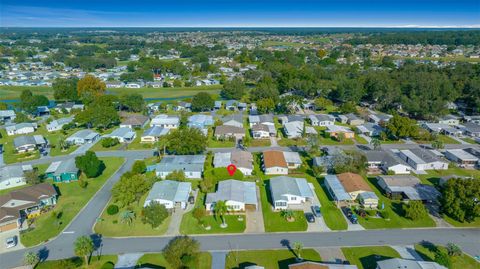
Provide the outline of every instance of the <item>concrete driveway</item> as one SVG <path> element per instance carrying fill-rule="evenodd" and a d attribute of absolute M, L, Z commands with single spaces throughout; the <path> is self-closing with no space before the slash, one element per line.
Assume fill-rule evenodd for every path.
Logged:
<path fill-rule="evenodd" d="M 258 205 L 257 209 L 247 209 L 246 212 L 246 226 L 245 233 L 261 233 L 265 232 L 264 225 L 263 214 L 261 202 L 259 195 L 260 193 L 258 185 L 257 188 L 257 201 Z"/>
<path fill-rule="evenodd" d="M 321 208 L 321 204 L 318 198 L 315 193 L 313 184 L 309 184 L 309 185 L 312 190 L 313 195 L 313 199 L 312 201 L 308 201 L 302 204 L 298 205 L 293 205 L 289 206 L 289 209 L 296 210 L 301 210 L 305 213 L 313 213 L 311 207 L 313 205 L 319 205 Z M 321 232 L 330 231 L 330 230 L 325 223 L 325 222 L 322 215 L 321 217 L 315 217 L 315 222 L 313 223 L 307 222 L 308 226 L 307 228 L 307 232 Z"/>
<path fill-rule="evenodd" d="M 192 204 L 188 203 L 186 209 L 181 209 L 180 205 L 176 205 L 173 212 L 172 211 L 171 220 L 169 226 L 165 234 L 166 235 L 171 236 L 175 236 L 180 235 L 180 231 L 179 230 L 182 220 L 184 214 L 190 211 L 194 208 L 195 204 Z M 196 200 L 198 192 L 198 190 L 193 191 L 194 200 Z"/>
<path fill-rule="evenodd" d="M 19 230 L 18 229 L 14 229 L 14 230 L 2 232 L 0 232 L 0 253 L 23 249 L 24 247 L 20 242 Z M 9 248 L 7 250 L 5 243 L 7 238 L 14 237 L 12 236 L 17 236 L 17 244 L 15 247 Z"/>

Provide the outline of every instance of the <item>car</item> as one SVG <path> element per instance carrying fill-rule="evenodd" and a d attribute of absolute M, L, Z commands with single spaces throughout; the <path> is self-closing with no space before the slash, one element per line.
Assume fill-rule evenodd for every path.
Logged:
<path fill-rule="evenodd" d="M 315 216 L 317 217 L 321 217 L 321 213 L 320 208 L 318 205 L 314 205 L 312 206 L 311 207 L 312 211 Z"/>
<path fill-rule="evenodd" d="M 313 214 L 308 212 L 309 213 L 305 213 L 305 217 L 306 219 L 309 223 L 313 223 L 315 222 L 315 218 Z"/>
<path fill-rule="evenodd" d="M 350 222 L 353 224 L 358 224 L 358 219 L 356 215 L 354 214 L 352 214 L 349 218 Z"/>
<path fill-rule="evenodd" d="M 5 244 L 7 249 L 10 248 L 15 247 L 17 244 L 17 236 L 12 236 L 14 237 L 10 237 L 6 239 Z"/>
<path fill-rule="evenodd" d="M 351 209 L 347 207 L 343 207 L 341 208 L 343 213 L 344 213 L 347 218 L 350 218 L 353 213 Z"/>
<path fill-rule="evenodd" d="M 3 144 L 0 144 L 0 154 L 4 153 L 3 152 Z"/>

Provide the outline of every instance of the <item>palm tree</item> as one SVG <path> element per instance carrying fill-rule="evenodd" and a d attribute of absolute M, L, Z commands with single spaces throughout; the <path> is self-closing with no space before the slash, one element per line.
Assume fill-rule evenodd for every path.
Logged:
<path fill-rule="evenodd" d="M 135 213 L 133 211 L 129 210 L 124 210 L 120 215 L 120 219 L 121 223 L 125 223 L 129 225 L 130 226 L 135 218 Z"/>
<path fill-rule="evenodd" d="M 224 216 L 228 211 L 228 206 L 226 205 L 226 201 L 217 201 L 214 206 L 214 212 L 216 217 L 220 217 L 222 221 L 222 227 L 227 227 L 227 225 L 225 221 L 225 216 Z"/>
<path fill-rule="evenodd" d="M 293 221 L 295 219 L 294 216 L 294 212 L 291 210 L 282 210 L 281 212 L 281 216 L 285 218 L 285 220 L 289 221 Z"/>
<path fill-rule="evenodd" d="M 370 143 L 373 147 L 374 150 L 378 150 L 381 146 L 381 143 L 379 139 L 375 138 L 371 139 Z"/>
<path fill-rule="evenodd" d="M 436 141 L 433 141 L 431 145 L 432 147 L 432 148 L 436 149 L 440 149 L 444 148 L 444 144 L 443 142 L 439 140 L 434 140 Z"/>
<path fill-rule="evenodd" d="M 39 255 L 33 252 L 26 252 L 24 255 L 23 261 L 25 265 L 35 267 L 39 261 Z"/>
<path fill-rule="evenodd" d="M 88 258 L 94 250 L 94 245 L 93 241 L 90 237 L 86 236 L 80 236 L 82 237 L 78 237 L 74 243 L 74 251 L 75 255 L 82 257 L 84 257 L 85 261 L 85 265 L 89 266 L 88 265 L 89 261 Z"/>
<path fill-rule="evenodd" d="M 302 260 L 301 254 L 301 250 L 302 251 L 304 246 L 302 242 L 298 242 L 298 241 L 293 243 L 293 249 L 295 250 L 295 254 L 296 254 L 298 260 Z"/>
<path fill-rule="evenodd" d="M 163 155 L 166 155 L 166 148 L 168 145 L 168 140 L 164 137 L 166 136 L 161 136 L 163 137 L 160 137 L 157 143 L 158 149 L 159 154 L 163 149 Z"/>
<path fill-rule="evenodd" d="M 69 146 L 69 145 L 66 140 L 65 136 L 62 135 L 59 139 L 58 142 L 58 147 L 62 150 L 66 150 Z"/>

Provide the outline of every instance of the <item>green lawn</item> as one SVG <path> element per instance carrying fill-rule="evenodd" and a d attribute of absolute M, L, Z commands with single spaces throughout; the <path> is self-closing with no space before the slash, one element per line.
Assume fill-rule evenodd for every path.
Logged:
<path fill-rule="evenodd" d="M 352 264 L 356 265 L 360 269 L 375 269 L 378 261 L 384 260 L 392 258 L 400 258 L 400 256 L 393 248 L 386 246 L 371 246 L 367 247 L 362 247 L 342 248 L 342 251 L 346 259 Z"/>
<path fill-rule="evenodd" d="M 121 166 L 124 161 L 124 158 L 114 157 L 105 157 L 101 159 L 105 162 L 106 168 L 101 176 L 91 179 L 85 179 L 83 174 L 82 177 L 89 183 L 85 189 L 80 188 L 76 182 L 66 183 L 56 183 L 60 195 L 54 210 L 61 215 L 60 220 L 48 213 L 44 214 L 37 218 L 34 224 L 35 228 L 32 230 L 22 233 L 20 237 L 22 244 L 27 247 L 36 245 L 58 235 L 70 222 L 78 213 L 98 190 L 102 187 L 108 178 Z"/>
<path fill-rule="evenodd" d="M 474 139 L 466 137 L 465 138 L 461 138 L 462 140 L 468 143 L 473 144 L 477 144 L 477 143 Z"/>
<path fill-rule="evenodd" d="M 154 229 L 148 224 L 142 223 L 141 218 L 141 214 L 142 210 L 147 194 L 145 194 L 141 199 L 139 203 L 131 205 L 125 208 L 120 208 L 119 213 L 112 216 L 107 214 L 106 209 L 102 212 L 101 216 L 94 228 L 95 232 L 104 236 L 112 237 L 133 236 L 144 236 L 163 235 L 167 231 L 171 218 L 169 217 L 163 221 L 163 223 L 158 227 Z M 126 224 L 121 222 L 119 218 L 121 212 L 128 209 L 128 210 L 132 210 L 135 214 L 135 218 L 131 225 Z M 114 203 L 109 202 L 109 205 Z"/>
<path fill-rule="evenodd" d="M 141 130 L 136 130 L 136 137 L 132 142 L 128 144 L 127 149 L 130 150 L 139 150 L 152 149 L 155 147 L 155 143 L 141 143 L 141 137 L 144 131 L 143 129 L 139 129 Z"/>
<path fill-rule="evenodd" d="M 163 255 L 160 253 L 147 253 L 149 254 L 145 254 L 137 261 L 137 266 L 143 268 L 158 268 L 173 269 L 168 263 L 165 259 Z M 211 268 L 211 264 L 212 260 L 211 254 L 207 252 L 201 252 L 199 256 L 198 265 L 199 266 L 195 268 L 203 269 L 204 268 Z"/>
<path fill-rule="evenodd" d="M 306 140 L 302 138 L 295 139 L 291 139 L 282 137 L 279 141 L 278 139 L 278 145 L 284 147 L 301 146 L 305 146 L 306 144 Z"/>
<path fill-rule="evenodd" d="M 210 148 L 227 148 L 236 146 L 234 141 L 224 140 L 226 141 L 215 140 L 211 137 L 209 137 L 207 143 L 207 147 Z"/>
<path fill-rule="evenodd" d="M 269 147 L 271 145 L 270 140 L 271 139 L 251 139 L 249 144 L 248 147 Z"/>
<path fill-rule="evenodd" d="M 324 178 L 318 180 L 311 177 L 307 177 L 310 183 L 314 184 L 316 194 L 321 204 L 321 212 L 325 222 L 328 227 L 333 230 L 345 230 L 349 227 L 339 208 L 336 206 L 334 201 L 330 197 L 326 190 L 323 186 L 323 182 Z"/>
<path fill-rule="evenodd" d="M 443 215 L 443 219 L 452 225 L 456 227 L 480 227 L 480 217 L 475 218 L 475 220 L 471 222 L 460 222 L 449 217 L 450 216 Z"/>
<path fill-rule="evenodd" d="M 357 135 L 356 137 L 355 135 L 355 139 L 358 144 L 369 144 L 367 140 L 366 139 L 362 137 Z"/>
<path fill-rule="evenodd" d="M 252 265 L 257 265 L 262 266 L 266 269 L 288 269 L 288 265 L 297 263 L 295 254 L 291 251 L 287 250 L 256 250 L 254 251 L 233 251 L 228 253 L 226 260 L 226 269 L 241 269 L 247 266 Z M 312 249 L 304 249 L 301 254 L 301 256 L 305 261 L 309 261 L 320 262 L 321 260 L 319 253 Z M 294 244 L 291 241 L 290 244 Z"/>
<path fill-rule="evenodd" d="M 80 268 L 84 267 L 84 262 L 83 258 L 73 257 L 73 258 L 62 260 L 51 260 L 45 261 L 37 265 L 34 269 L 50 269 L 67 268 L 69 263 L 76 266 L 73 268 Z M 118 257 L 114 255 L 107 255 L 105 256 L 92 256 L 88 268 L 91 269 L 101 269 L 104 264 L 109 262 L 115 264 L 117 261 Z"/>
<path fill-rule="evenodd" d="M 295 222 L 288 222 L 285 218 L 281 216 L 281 212 L 272 211 L 272 207 L 270 195 L 270 191 L 267 191 L 269 182 L 268 180 L 262 181 L 267 185 L 263 186 L 260 186 L 260 192 L 265 229 L 266 232 L 279 232 L 302 231 L 306 231 L 308 226 L 303 211 L 294 211 Z"/>
<path fill-rule="evenodd" d="M 417 175 L 417 177 L 421 179 L 424 184 L 437 185 L 438 185 L 439 181 L 440 178 L 444 176 L 454 175 L 461 176 L 465 176 L 469 177 L 480 178 L 480 170 L 465 169 L 456 167 L 453 167 L 446 170 L 428 170 L 426 175 Z"/>
<path fill-rule="evenodd" d="M 449 269 L 472 269 L 479 268 L 480 264 L 473 258 L 465 254 L 460 255 L 462 256 L 455 257 L 451 257 L 451 261 L 452 265 Z M 434 261 L 435 253 L 438 250 L 447 253 L 445 247 L 431 244 L 416 244 L 415 249 L 419 254 L 425 261 Z"/>
<path fill-rule="evenodd" d="M 437 136 L 437 139 L 445 144 L 461 144 L 458 141 L 446 135 L 441 135 L 441 134 Z M 415 140 L 416 143 L 423 144 L 430 144 L 434 141 L 427 141 L 419 140 Z"/>
<path fill-rule="evenodd" d="M 4 152 L 3 155 L 4 161 L 6 164 L 10 164 L 18 162 L 27 161 L 35 159 L 38 159 L 40 156 L 38 150 L 28 153 L 16 153 L 16 151 L 14 147 L 13 141 L 15 137 L 22 136 L 20 135 L 7 136 L 5 129 L 0 129 L 1 138 L 0 139 L 0 144 L 3 144 L 3 148 Z"/>
<path fill-rule="evenodd" d="M 419 220 L 411 220 L 403 217 L 403 211 L 402 207 L 403 203 L 399 201 L 393 201 L 384 196 L 377 186 L 376 181 L 377 183 L 377 178 L 369 178 L 367 181 L 376 194 L 380 198 L 379 205 L 384 203 L 384 210 L 388 212 L 389 216 L 389 219 L 380 218 L 376 217 L 371 217 L 367 215 L 365 218 L 359 217 L 359 222 L 364 228 L 369 229 L 396 228 L 403 228 L 426 227 L 436 227 L 435 222 L 428 216 L 425 217 Z"/>

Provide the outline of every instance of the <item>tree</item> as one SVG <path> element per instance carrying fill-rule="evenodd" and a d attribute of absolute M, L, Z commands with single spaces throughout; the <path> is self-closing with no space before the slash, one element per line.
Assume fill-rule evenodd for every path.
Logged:
<path fill-rule="evenodd" d="M 208 111 L 212 110 L 214 107 L 214 103 L 215 103 L 210 94 L 209 94 L 205 92 L 199 92 L 192 98 L 191 109 L 195 112 Z"/>
<path fill-rule="evenodd" d="M 370 142 L 370 143 L 373 147 L 374 150 L 376 150 L 380 149 L 381 145 L 381 144 L 380 140 L 376 138 L 372 138 Z"/>
<path fill-rule="evenodd" d="M 365 155 L 357 151 L 346 151 L 342 152 L 339 152 L 331 155 L 330 164 L 333 171 L 337 174 L 348 172 L 356 173 L 361 174 L 365 172 L 365 164 L 367 161 Z"/>
<path fill-rule="evenodd" d="M 33 95 L 31 91 L 29 90 L 23 90 L 20 96 L 20 108 L 21 108 L 28 113 L 33 114 L 35 113 L 38 106 L 45 106 L 49 105 L 49 101 L 47 97 L 43 95 Z"/>
<path fill-rule="evenodd" d="M 333 105 L 333 102 L 330 100 L 326 98 L 322 97 L 319 97 L 314 100 L 314 103 L 317 110 L 325 110 L 329 107 Z"/>
<path fill-rule="evenodd" d="M 65 150 L 69 148 L 70 146 L 70 144 L 66 141 L 66 137 L 63 135 L 59 137 L 58 144 L 57 146 L 62 150 Z"/>
<path fill-rule="evenodd" d="M 282 217 L 286 220 L 289 221 L 293 221 L 295 220 L 295 216 L 293 211 L 291 210 L 283 210 L 280 212 Z"/>
<path fill-rule="evenodd" d="M 152 228 L 156 228 L 160 226 L 163 222 L 169 215 L 169 213 L 164 205 L 156 201 L 151 201 L 147 206 L 142 209 L 142 223 L 146 224 L 150 224 Z"/>
<path fill-rule="evenodd" d="M 122 107 L 129 111 L 134 112 L 142 112 L 145 107 L 145 103 L 144 99 L 142 95 L 137 93 L 132 93 L 130 94 L 125 94 L 121 96 L 120 101 Z"/>
<path fill-rule="evenodd" d="M 445 252 L 438 250 L 435 253 L 434 258 L 434 262 L 438 263 L 438 264 L 446 267 L 447 268 L 451 268 L 451 260 L 449 256 Z"/>
<path fill-rule="evenodd" d="M 165 179 L 179 181 L 186 181 L 186 177 L 184 171 L 182 170 L 174 170 L 165 177 Z"/>
<path fill-rule="evenodd" d="M 441 208 L 444 213 L 450 217 L 460 222 L 472 222 L 478 217 L 480 217 L 480 200 L 480 181 L 477 179 L 472 179 L 452 178 L 446 183 L 442 189 Z"/>
<path fill-rule="evenodd" d="M 415 120 L 411 119 L 407 117 L 403 117 L 397 114 L 395 114 L 388 122 L 386 126 L 387 130 L 391 136 L 393 136 L 399 138 L 416 137 L 418 134 L 418 127 Z"/>
<path fill-rule="evenodd" d="M 270 98 L 267 98 L 259 100 L 256 103 L 258 113 L 261 114 L 265 114 L 271 112 L 273 112 L 275 108 L 275 104 L 273 100 Z"/>
<path fill-rule="evenodd" d="M 40 178 L 37 170 L 35 169 L 27 171 L 25 171 L 24 174 L 25 179 L 27 183 L 27 184 L 34 185 L 38 184 L 42 182 Z"/>
<path fill-rule="evenodd" d="M 82 111 L 75 116 L 75 121 L 80 125 L 85 125 L 89 127 L 93 127 L 106 129 L 110 127 L 119 123 L 120 119 L 118 112 L 111 104 L 106 104 L 103 102 L 95 102 L 89 106 L 83 111 Z"/>
<path fill-rule="evenodd" d="M 303 249 L 304 246 L 302 242 L 294 242 L 293 245 L 293 249 L 295 250 L 295 254 L 296 254 L 298 260 L 302 260 L 301 253 Z"/>
<path fill-rule="evenodd" d="M 107 148 L 109 148 L 118 145 L 120 142 L 118 138 L 106 137 L 102 139 L 101 142 L 102 147 Z"/>
<path fill-rule="evenodd" d="M 105 90 L 106 90 L 106 86 L 104 82 L 92 75 L 88 74 L 78 81 L 77 86 L 77 91 L 78 95 L 82 100 L 85 104 L 89 104 L 93 102 L 96 98 L 104 94 Z"/>
<path fill-rule="evenodd" d="M 444 148 L 444 144 L 443 142 L 439 140 L 434 140 L 436 141 L 433 141 L 431 145 L 433 149 L 440 149 Z"/>
<path fill-rule="evenodd" d="M 194 208 L 192 212 L 193 217 L 197 220 L 199 224 L 202 223 L 203 218 L 206 216 L 206 211 L 204 207 L 202 206 L 198 206 Z"/>
<path fill-rule="evenodd" d="M 120 222 L 129 226 L 133 223 L 133 221 L 135 218 L 136 217 L 134 212 L 130 210 L 126 210 L 122 212 L 121 211 L 119 218 L 120 216 Z"/>
<path fill-rule="evenodd" d="M 60 101 L 75 101 L 79 99 L 78 94 L 77 88 L 78 80 L 77 78 L 72 78 L 66 79 L 58 78 L 53 82 L 52 87 L 54 91 L 54 96 L 55 100 Z"/>
<path fill-rule="evenodd" d="M 97 177 L 102 174 L 105 168 L 105 165 L 103 161 L 99 159 L 93 151 L 87 151 L 84 155 L 75 157 L 75 161 L 76 165 L 88 178 L 92 178 Z"/>
<path fill-rule="evenodd" d="M 142 195 L 146 193 L 150 188 L 151 184 L 144 174 L 137 174 L 125 173 L 120 179 L 112 188 L 112 197 L 115 202 L 119 202 L 122 208 L 135 202 L 139 202 Z"/>
<path fill-rule="evenodd" d="M 174 154 L 180 155 L 197 154 L 205 151 L 207 139 L 205 135 L 197 128 L 184 127 L 186 128 L 177 129 L 169 132 L 164 138 L 169 142 L 166 146 L 167 151 Z"/>
<path fill-rule="evenodd" d="M 227 226 L 225 218 L 225 215 L 228 211 L 228 206 L 226 205 L 226 201 L 220 200 L 215 203 L 213 210 L 216 217 L 220 217 L 222 221 L 222 226 L 225 227 Z"/>
<path fill-rule="evenodd" d="M 251 92 L 250 96 L 252 100 L 257 102 L 264 99 L 271 99 L 274 103 L 278 101 L 279 97 L 279 93 L 278 88 L 275 82 L 272 78 L 267 76 L 262 79 Z"/>
<path fill-rule="evenodd" d="M 194 239 L 187 236 L 178 236 L 171 240 L 163 250 L 163 255 L 172 268 L 176 269 L 187 268 L 196 268 L 196 265 L 190 263 L 195 263 L 198 258 L 200 248 L 200 244 Z"/>
<path fill-rule="evenodd" d="M 447 243 L 446 248 L 447 252 L 449 256 L 460 256 L 462 255 L 462 251 L 460 247 L 459 246 L 455 244 L 450 242 L 451 243 Z"/>
<path fill-rule="evenodd" d="M 86 265 L 90 264 L 89 263 L 89 257 L 94 250 L 94 245 L 93 241 L 90 237 L 86 236 L 81 236 L 76 239 L 74 243 L 74 254 L 80 257 L 83 257 Z"/>
<path fill-rule="evenodd" d="M 24 265 L 31 266 L 33 267 L 31 268 L 35 268 L 35 266 L 39 263 L 40 259 L 39 260 L 39 255 L 33 252 L 29 251 L 24 254 L 23 261 Z"/>
<path fill-rule="evenodd" d="M 403 207 L 405 213 L 405 217 L 410 219 L 413 220 L 418 220 L 427 216 L 427 211 L 425 207 L 421 201 L 409 201 L 409 203 L 408 204 L 404 204 Z"/>
<path fill-rule="evenodd" d="M 145 162 L 146 161 L 140 160 L 136 160 L 133 165 L 131 171 L 135 174 L 141 174 L 145 173 L 145 172 L 147 168 Z"/>
<path fill-rule="evenodd" d="M 244 94 L 245 94 L 246 88 L 245 84 L 244 83 L 241 78 L 237 77 L 236 77 L 231 80 L 226 82 L 221 92 L 221 96 L 226 99 L 241 99 Z"/>

